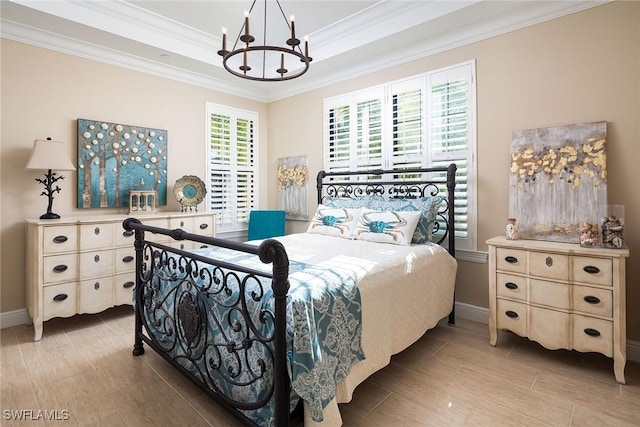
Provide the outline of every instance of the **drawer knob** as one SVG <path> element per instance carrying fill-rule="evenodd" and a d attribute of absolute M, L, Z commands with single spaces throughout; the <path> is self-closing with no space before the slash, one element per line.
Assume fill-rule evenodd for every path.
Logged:
<path fill-rule="evenodd" d="M 130 237 L 134 235 L 134 231 L 130 230 L 127 230 L 123 231 L 122 235 L 125 237 Z"/>
<path fill-rule="evenodd" d="M 553 258 L 549 257 L 547 257 L 545 261 L 546 265 L 549 267 L 551 267 L 553 264 Z"/>
<path fill-rule="evenodd" d="M 584 333 L 588 335 L 593 337 L 597 337 L 601 335 L 599 331 L 595 329 L 591 328 L 585 328 L 584 331 Z"/>
<path fill-rule="evenodd" d="M 518 289 L 518 285 L 512 282 L 507 282 L 506 284 L 505 282 L 505 287 L 511 290 L 515 290 Z"/>
<path fill-rule="evenodd" d="M 132 287 L 134 286 L 134 282 L 132 281 L 128 281 L 122 284 L 123 288 L 127 289 Z"/>
<path fill-rule="evenodd" d="M 208 224 L 204 223 L 203 223 L 199 225 L 199 228 L 202 230 L 204 230 L 208 228 Z"/>
<path fill-rule="evenodd" d="M 94 257 L 94 261 L 97 263 L 100 262 L 100 257 L 97 253 Z"/>
<path fill-rule="evenodd" d="M 56 265 L 53 269 L 54 272 L 59 273 L 66 271 L 68 268 L 68 266 L 66 265 Z"/>
<path fill-rule="evenodd" d="M 68 237 L 63 235 L 60 235 L 53 238 L 53 242 L 58 244 L 65 243 L 68 239 Z"/>
<path fill-rule="evenodd" d="M 68 297 L 68 295 L 63 293 L 62 294 L 58 294 L 53 297 L 53 300 L 56 302 L 61 302 L 67 299 Z"/>
<path fill-rule="evenodd" d="M 94 287 L 95 290 L 99 290 L 100 286 L 100 283 L 99 282 L 95 282 Z"/>
<path fill-rule="evenodd" d="M 588 273 L 591 274 L 596 274 L 600 272 L 600 270 L 599 268 L 594 266 L 589 265 L 584 267 L 583 266 L 583 270 Z"/>
<path fill-rule="evenodd" d="M 133 261 L 134 259 L 134 257 L 129 255 L 130 256 L 126 256 L 122 258 L 122 260 L 124 263 L 128 263 Z"/>
<path fill-rule="evenodd" d="M 519 262 L 518 261 L 518 259 L 516 257 L 512 256 L 508 256 L 504 258 L 507 263 L 511 263 L 511 264 Z"/>
<path fill-rule="evenodd" d="M 202 245 L 201 244 L 200 249 L 208 248 L 208 245 Z"/>
<path fill-rule="evenodd" d="M 94 232 L 95 235 L 99 235 L 100 233 L 100 227 L 95 227 Z"/>
<path fill-rule="evenodd" d="M 180 227 L 184 227 L 184 222 L 182 219 L 180 222 Z"/>
<path fill-rule="evenodd" d="M 512 318 L 514 319 L 519 317 L 519 316 L 516 312 L 509 310 L 505 312 L 505 313 L 507 317 Z"/>
<path fill-rule="evenodd" d="M 600 299 L 598 297 L 594 296 L 586 296 L 582 299 L 584 299 L 584 301 L 590 304 L 598 304 L 600 303 Z"/>

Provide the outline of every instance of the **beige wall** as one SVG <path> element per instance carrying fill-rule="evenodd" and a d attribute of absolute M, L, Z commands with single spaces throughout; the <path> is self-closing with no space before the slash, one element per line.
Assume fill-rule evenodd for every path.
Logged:
<path fill-rule="evenodd" d="M 82 118 L 164 129 L 168 130 L 168 184 L 167 205 L 159 210 L 179 211 L 180 207 L 173 197 L 173 183 L 185 173 L 205 177 L 205 102 L 212 102 L 259 112 L 260 141 L 267 141 L 267 113 L 265 104 L 150 75 L 2 39 L 1 91 L 2 109 L 0 187 L 1 209 L 1 308 L 2 313 L 25 308 L 25 218 L 37 218 L 46 211 L 47 198 L 39 195 L 44 188 L 33 179 L 43 176 L 41 172 L 24 170 L 34 140 L 49 137 L 67 143 L 70 159 L 77 164 L 77 119 Z M 53 211 L 63 216 L 83 214 L 126 213 L 127 209 L 76 209 L 77 180 L 75 171 L 61 173 L 66 178 L 58 183 L 63 190 L 54 198 Z M 268 152 L 265 146 L 260 148 L 262 173 L 259 182 L 266 182 Z M 266 201 L 266 187 L 261 197 Z"/>
<path fill-rule="evenodd" d="M 478 200 L 478 250 L 487 251 L 485 240 L 504 233 L 508 209 L 509 151 L 512 131 L 516 130 L 604 120 L 608 122 L 608 160 L 609 170 L 608 191 L 610 203 L 624 204 L 626 208 L 626 233 L 631 254 L 627 267 L 628 338 L 640 342 L 640 264 L 636 261 L 640 255 L 640 230 L 635 219 L 640 213 L 640 193 L 636 188 L 639 182 L 634 172 L 640 165 L 640 27 L 640 2 L 615 2 L 575 14 L 426 58 L 274 103 L 269 104 L 269 165 L 274 165 L 278 156 L 305 154 L 309 156 L 310 175 L 314 176 L 322 167 L 322 103 L 324 98 L 421 73 L 475 58 L 477 73 Z M 469 262 L 459 262 L 456 300 L 482 307 L 488 307 L 488 280 L 487 265 Z M 269 186 L 270 203 L 275 204 L 277 199 L 274 183 Z M 290 231 L 303 231 L 306 225 L 302 223 L 289 223 Z M 315 198 L 310 197 L 309 212 L 315 211 Z"/>
<path fill-rule="evenodd" d="M 34 138 L 50 137 L 68 142 L 71 159 L 75 159 L 75 121 L 78 117 L 169 129 L 169 185 L 185 173 L 203 175 L 204 103 L 210 101 L 260 112 L 262 182 L 269 194 L 262 206 L 277 207 L 275 173 L 278 157 L 307 154 L 312 178 L 322 167 L 322 99 L 472 59 L 476 59 L 478 112 L 478 250 L 486 251 L 485 239 L 503 233 L 508 211 L 509 144 L 513 130 L 604 120 L 609 121 L 609 201 L 626 206 L 628 244 L 632 254 L 627 267 L 628 338 L 640 342 L 640 264 L 634 261 L 640 256 L 640 232 L 633 220 L 640 212 L 640 200 L 633 171 L 640 163 L 639 127 L 640 113 L 640 2 L 615 2 L 535 26 L 269 104 L 263 104 L 111 66 L 8 41 L 2 40 L 2 102 L 0 183 L 1 281 L 1 312 L 25 308 L 24 271 L 24 217 L 37 217 L 46 210 L 46 198 L 38 196 L 42 187 L 32 179 L 39 175 L 23 170 Z M 482 307 L 488 307 L 487 264 L 459 262 L 457 300 Z M 54 210 L 62 215 L 87 212 L 75 209 L 76 177 L 72 171 L 62 183 L 63 190 L 54 202 Z M 307 225 L 302 222 L 288 222 L 287 232 L 303 231 Z M 310 183 L 309 211 L 315 210 L 313 179 Z M 169 211 L 179 208 L 169 194 Z"/>

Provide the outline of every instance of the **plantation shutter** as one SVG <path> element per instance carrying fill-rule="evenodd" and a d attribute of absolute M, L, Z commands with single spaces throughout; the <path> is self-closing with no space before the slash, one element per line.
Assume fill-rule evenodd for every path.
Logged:
<path fill-rule="evenodd" d="M 325 158 L 324 167 L 326 171 L 349 171 L 383 169 L 398 171 L 415 168 L 448 166 L 452 162 L 457 164 L 455 199 L 455 232 L 457 248 L 476 250 L 475 167 L 473 162 L 475 150 L 475 86 L 473 80 L 474 65 L 471 61 L 459 65 L 324 100 L 325 122 Z M 394 177 L 411 178 L 408 174 L 394 173 Z"/>
<path fill-rule="evenodd" d="M 209 164 L 209 170 L 208 197 L 210 210 L 217 212 L 217 225 L 219 231 L 228 231 L 246 229 L 248 221 L 249 213 L 254 207 L 257 199 L 256 188 L 257 166 L 255 131 L 256 114 L 209 104 L 209 148 L 208 152 Z"/>
<path fill-rule="evenodd" d="M 391 110 L 390 114 L 391 120 L 391 154 L 388 168 L 394 169 L 418 168 L 424 166 L 426 162 L 426 147 L 424 143 L 424 133 L 426 125 L 425 114 L 424 78 L 418 78 L 390 85 Z"/>
<path fill-rule="evenodd" d="M 452 162 L 457 164 L 455 199 L 455 229 L 456 237 L 466 238 L 468 236 L 469 212 L 468 177 L 471 151 L 470 146 L 471 125 L 473 121 L 470 91 L 472 74 L 469 67 L 454 68 L 429 75 L 428 79 L 429 101 L 429 146 L 431 166 L 446 166 Z"/>

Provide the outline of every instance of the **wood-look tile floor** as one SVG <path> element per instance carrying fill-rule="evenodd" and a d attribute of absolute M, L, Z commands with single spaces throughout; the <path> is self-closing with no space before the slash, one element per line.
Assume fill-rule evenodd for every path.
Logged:
<path fill-rule="evenodd" d="M 391 364 L 371 377 L 358 387 L 351 403 L 339 405 L 346 426 L 640 426 L 640 364 L 627 362 L 626 385 L 617 385 L 613 374 L 612 361 L 604 356 L 566 351 L 549 351 L 530 341 L 507 332 L 501 332 L 497 347 L 488 346 L 488 326 L 459 318 L 456 326 L 441 325 L 428 332 L 414 345 L 392 358 Z M 45 323 L 43 339 L 33 343 L 33 328 L 25 325 L 1 330 L 0 377 L 1 426 L 57 425 L 72 426 L 239 426 L 237 422 L 150 349 L 141 357 L 132 356 L 133 316 L 132 307 L 118 307 L 95 315 L 82 315 L 67 319 L 54 319 Z M 22 413 L 28 420 L 16 421 L 16 413 Z M 45 414 L 60 420 L 43 421 Z"/>

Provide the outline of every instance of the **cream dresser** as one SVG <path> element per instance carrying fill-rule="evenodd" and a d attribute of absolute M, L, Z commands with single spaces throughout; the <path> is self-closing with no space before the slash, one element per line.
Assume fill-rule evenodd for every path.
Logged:
<path fill-rule="evenodd" d="M 490 344 L 495 347 L 499 329 L 505 329 L 537 342 L 549 349 L 572 349 L 583 352 L 598 352 L 614 359 L 615 378 L 621 385 L 625 383 L 624 373 L 626 354 L 625 262 L 630 253 L 625 249 L 583 248 L 575 244 L 528 240 L 508 240 L 502 236 L 487 240 L 489 251 L 489 316 Z"/>
<path fill-rule="evenodd" d="M 132 304 L 132 292 L 134 287 L 135 253 L 133 243 L 133 232 L 126 232 L 121 225 L 126 215 L 70 217 L 55 220 L 27 219 L 27 272 L 27 308 L 34 327 L 34 341 L 40 340 L 43 332 L 43 322 L 55 317 L 68 317 L 81 313 L 96 313 L 116 305 Z M 146 224 L 167 228 L 181 228 L 188 232 L 215 237 L 215 213 L 159 213 L 152 215 L 136 217 Z M 182 249 L 193 249 L 182 242 L 173 240 L 167 236 L 157 236 L 158 241 L 164 241 Z M 145 237 L 153 239 L 154 235 Z"/>

